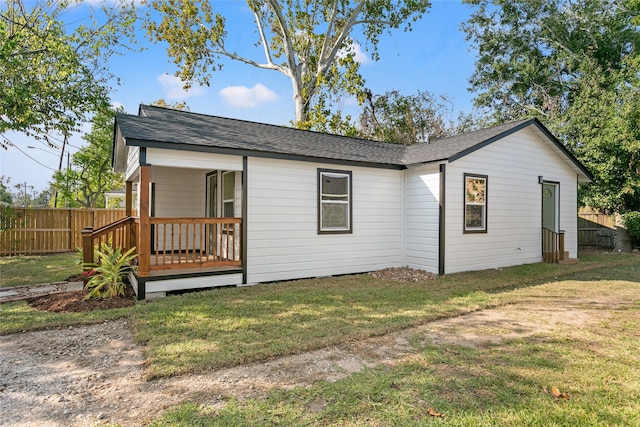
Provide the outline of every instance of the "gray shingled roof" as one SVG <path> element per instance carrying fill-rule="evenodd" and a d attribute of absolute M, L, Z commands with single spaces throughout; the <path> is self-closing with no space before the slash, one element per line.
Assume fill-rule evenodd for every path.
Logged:
<path fill-rule="evenodd" d="M 440 161 L 452 161 L 505 136 L 531 125 L 537 126 L 587 177 L 592 176 L 537 119 L 522 120 L 472 132 L 410 146 L 346 137 L 285 127 L 206 115 L 151 106 L 141 105 L 138 116 L 120 114 L 116 115 L 116 124 L 128 145 L 220 152 L 229 152 L 268 156 L 282 156 L 299 158 L 355 162 L 386 167 L 404 168 L 410 165 Z"/>

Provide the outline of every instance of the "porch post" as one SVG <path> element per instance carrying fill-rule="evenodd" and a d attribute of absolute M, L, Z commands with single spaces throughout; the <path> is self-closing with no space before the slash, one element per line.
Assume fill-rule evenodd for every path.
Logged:
<path fill-rule="evenodd" d="M 142 165 L 140 167 L 138 192 L 139 196 L 139 218 L 140 226 L 137 238 L 138 264 L 138 274 L 143 277 L 149 276 L 150 252 L 151 231 L 149 214 L 150 210 L 150 165 Z"/>
<path fill-rule="evenodd" d="M 130 181 L 126 181 L 125 198 L 125 217 L 131 218 L 132 214 L 132 191 L 133 183 Z M 135 224 L 133 221 L 129 221 L 128 225 L 125 232 L 126 234 L 125 238 L 125 242 L 126 250 L 129 250 L 133 245 L 135 241 L 133 230 Z"/>
<path fill-rule="evenodd" d="M 130 181 L 126 181 L 125 200 L 125 216 L 129 218 L 132 214 L 132 191 L 133 183 Z"/>

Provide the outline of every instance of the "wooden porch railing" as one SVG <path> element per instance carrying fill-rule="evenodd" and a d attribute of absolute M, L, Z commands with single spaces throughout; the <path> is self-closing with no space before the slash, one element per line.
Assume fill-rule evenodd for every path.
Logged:
<path fill-rule="evenodd" d="M 107 243 L 114 247 L 120 247 L 123 251 L 137 245 L 138 259 L 138 275 L 147 277 L 152 271 L 220 267 L 240 267 L 242 263 L 241 251 L 242 233 L 242 218 L 171 218 L 149 217 L 150 232 L 148 236 L 142 235 L 138 218 L 128 217 L 96 230 L 89 228 L 83 229 L 83 262 L 94 263 L 94 249 L 103 243 Z"/>
<path fill-rule="evenodd" d="M 564 231 L 561 230 L 557 232 L 542 226 L 542 243 L 543 261 L 546 262 L 557 263 L 564 259 L 565 250 L 564 252 Z"/>
<path fill-rule="evenodd" d="M 150 243 L 149 251 L 140 250 L 140 252 L 149 254 L 149 271 L 214 267 L 225 266 L 241 266 L 242 218 L 169 218 L 153 217 L 149 219 L 151 227 L 151 235 L 148 240 L 141 238 Z M 143 270 L 138 273 L 144 276 Z"/>
<path fill-rule="evenodd" d="M 122 251 L 128 250 L 135 245 L 136 237 L 135 217 L 126 217 L 108 225 L 95 229 L 88 227 L 82 230 L 83 262 L 93 264 L 95 261 L 94 250 L 104 244 L 108 244 L 114 248 L 120 247 Z"/>

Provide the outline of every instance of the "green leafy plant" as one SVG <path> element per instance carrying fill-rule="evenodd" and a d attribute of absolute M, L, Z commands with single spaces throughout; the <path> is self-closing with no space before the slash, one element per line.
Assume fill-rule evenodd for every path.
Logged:
<path fill-rule="evenodd" d="M 636 243 L 640 243 L 640 212 L 636 211 L 628 212 L 622 215 L 625 226 L 630 236 L 634 239 Z"/>
<path fill-rule="evenodd" d="M 86 295 L 86 299 L 97 298 L 110 298 L 118 296 L 124 296 L 125 290 L 125 286 L 124 279 L 131 270 L 130 264 L 137 256 L 134 247 L 123 253 L 120 248 L 113 248 L 109 245 L 103 244 L 99 250 L 96 249 L 97 263 L 93 264 L 86 264 L 85 268 L 90 269 L 94 272 L 85 287 L 90 292 Z"/>

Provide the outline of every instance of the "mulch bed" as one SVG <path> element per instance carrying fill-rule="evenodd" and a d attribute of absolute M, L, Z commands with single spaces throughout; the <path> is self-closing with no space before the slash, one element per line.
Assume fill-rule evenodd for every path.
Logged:
<path fill-rule="evenodd" d="M 417 282 L 435 279 L 437 275 L 423 270 L 408 268 L 410 267 L 397 267 L 395 268 L 388 268 L 372 272 L 371 275 L 380 280 L 390 280 L 404 282 Z"/>
<path fill-rule="evenodd" d="M 28 300 L 28 304 L 32 307 L 40 311 L 44 311 L 60 313 L 85 312 L 96 310 L 105 310 L 109 309 L 129 307 L 136 304 L 135 294 L 132 288 L 128 285 L 125 291 L 125 297 L 117 297 L 105 299 L 93 299 L 85 300 L 86 291 L 82 291 L 55 293 L 32 298 Z"/>

